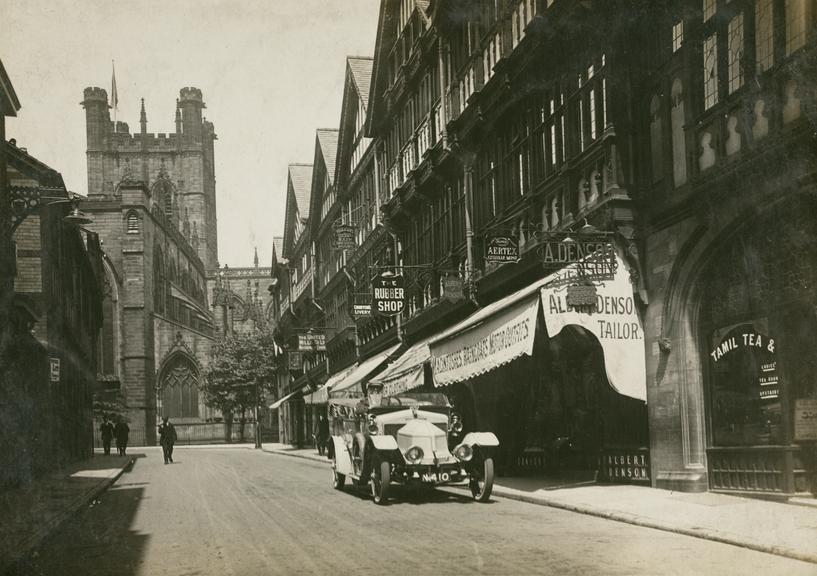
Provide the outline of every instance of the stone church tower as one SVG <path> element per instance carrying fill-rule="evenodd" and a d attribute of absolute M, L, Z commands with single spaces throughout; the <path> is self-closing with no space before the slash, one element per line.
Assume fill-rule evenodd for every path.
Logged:
<path fill-rule="evenodd" d="M 203 101 L 199 88 L 182 88 L 175 106 L 175 132 L 171 134 L 148 134 L 146 106 L 142 100 L 139 131 L 131 135 L 127 123 L 111 121 L 107 92 L 100 88 L 85 88 L 82 104 L 85 109 L 87 130 L 88 198 L 82 207 L 95 221 L 87 227 L 98 233 L 103 243 L 105 277 L 102 334 L 100 340 L 98 380 L 109 383 L 108 390 L 101 394 L 120 399 L 126 404 L 133 445 L 153 444 L 156 440 L 156 424 L 163 415 L 174 420 L 181 442 L 223 440 L 224 433 L 219 414 L 204 405 L 200 388 L 214 339 L 213 315 L 208 296 L 208 270 L 218 270 L 213 125 L 202 117 Z"/>
<path fill-rule="evenodd" d="M 214 156 L 214 141 L 216 137 L 212 123 L 203 118 L 202 110 L 206 107 L 200 89 L 192 87 L 181 88 L 175 111 L 175 133 L 166 134 L 147 133 L 147 116 L 143 99 L 141 108 L 139 133 L 130 134 L 127 122 L 111 122 L 107 93 L 102 88 L 85 88 L 83 104 L 86 112 L 88 179 L 88 194 L 91 199 L 106 196 L 119 197 L 118 184 L 124 180 L 139 181 L 149 184 L 154 198 L 159 191 L 168 217 L 195 248 L 206 269 L 217 269 L 217 231 Z"/>

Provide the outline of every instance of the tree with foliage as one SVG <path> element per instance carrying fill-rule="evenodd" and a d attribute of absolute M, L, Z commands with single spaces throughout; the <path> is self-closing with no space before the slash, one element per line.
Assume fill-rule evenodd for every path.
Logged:
<path fill-rule="evenodd" d="M 272 331 L 263 329 L 246 333 L 231 333 L 213 345 L 211 361 L 205 370 L 203 387 L 204 401 L 207 406 L 220 410 L 224 416 L 227 430 L 227 442 L 231 440 L 232 421 L 235 414 L 239 419 L 239 440 L 244 441 L 247 412 L 253 410 L 265 400 L 268 394 L 274 394 L 277 362 Z"/>

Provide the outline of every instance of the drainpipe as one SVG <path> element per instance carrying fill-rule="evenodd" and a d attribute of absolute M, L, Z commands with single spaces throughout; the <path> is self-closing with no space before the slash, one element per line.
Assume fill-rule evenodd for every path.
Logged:
<path fill-rule="evenodd" d="M 464 174 L 464 201 L 465 223 L 466 253 L 466 270 L 465 279 L 469 294 L 469 298 L 475 305 L 479 306 L 476 296 L 476 285 L 474 279 L 474 273 L 475 265 L 473 242 L 474 234 L 473 230 L 471 212 L 472 212 L 473 162 L 474 158 L 472 154 L 468 153 L 461 156 L 463 162 Z"/>
<path fill-rule="evenodd" d="M 311 296 L 314 301 L 316 294 L 316 287 L 315 282 L 316 276 L 318 272 L 317 266 L 316 253 L 315 243 L 313 240 L 311 243 L 311 268 L 312 272 L 311 285 Z"/>
<path fill-rule="evenodd" d="M 438 70 L 440 97 L 440 108 L 439 108 L 441 132 L 438 136 L 441 138 L 444 150 L 448 150 L 449 146 L 447 130 L 447 115 L 446 96 L 445 73 L 445 51 L 443 43 L 443 38 L 438 33 Z"/>

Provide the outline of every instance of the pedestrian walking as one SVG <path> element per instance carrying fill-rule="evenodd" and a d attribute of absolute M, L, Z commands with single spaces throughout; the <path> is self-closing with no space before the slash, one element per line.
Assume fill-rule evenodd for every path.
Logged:
<path fill-rule="evenodd" d="M 177 438 L 175 428 L 171 422 L 170 424 L 168 417 L 163 417 L 162 422 L 159 426 L 160 443 L 163 450 L 164 462 L 166 464 L 174 462 L 172 458 L 173 448 Z"/>
<path fill-rule="evenodd" d="M 318 452 L 322 456 L 325 452 L 326 444 L 329 437 L 329 423 L 325 415 L 321 414 L 315 428 L 315 436 Z"/>
<path fill-rule="evenodd" d="M 129 437 L 129 427 L 124 418 L 120 416 L 114 429 L 114 437 L 115 435 L 117 449 L 120 456 L 125 456 Z"/>
<path fill-rule="evenodd" d="M 108 420 L 107 416 L 103 416 L 103 420 L 100 426 L 101 438 L 103 446 L 103 450 L 105 455 L 110 455 L 110 449 L 114 431 L 114 427 L 112 423 Z"/>

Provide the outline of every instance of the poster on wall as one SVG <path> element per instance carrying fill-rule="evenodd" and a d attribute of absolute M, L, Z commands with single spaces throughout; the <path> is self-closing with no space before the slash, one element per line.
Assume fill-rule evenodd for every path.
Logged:
<path fill-rule="evenodd" d="M 572 306 L 568 301 L 567 287 L 561 279 L 577 272 L 575 265 L 568 268 L 540 290 L 547 333 L 552 338 L 557 336 L 566 325 L 578 325 L 595 335 L 603 349 L 607 376 L 611 386 L 619 393 L 646 402 L 646 377 L 644 332 L 639 318 L 628 266 L 618 254 L 614 252 L 615 264 L 607 267 L 615 270 L 611 280 L 593 281 L 596 292 L 596 305 L 591 309 Z"/>
<path fill-rule="evenodd" d="M 817 441 L 817 398 L 800 398 L 795 400 L 794 421 L 794 440 L 798 442 L 809 441 Z"/>

